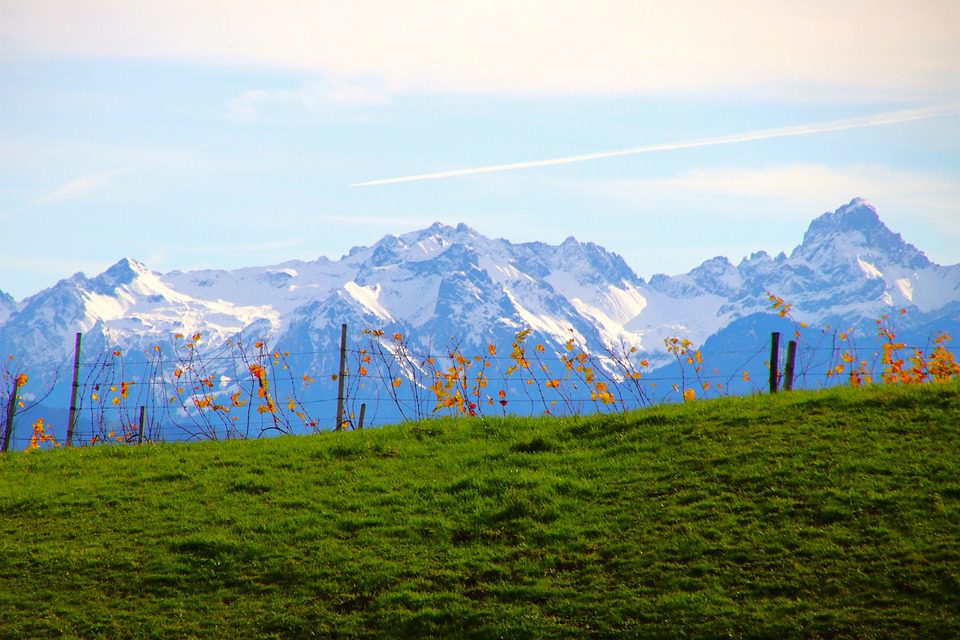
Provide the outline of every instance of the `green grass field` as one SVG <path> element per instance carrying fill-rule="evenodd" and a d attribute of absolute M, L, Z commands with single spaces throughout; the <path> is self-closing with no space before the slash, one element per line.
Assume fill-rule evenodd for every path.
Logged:
<path fill-rule="evenodd" d="M 89 448 L 8 454 L 0 459 L 0 638 L 265 638 L 438 637 L 463 638 L 819 638 L 960 638 L 960 387 L 953 384 L 895 388 L 841 389 L 662 406 L 629 414 L 580 418 L 439 420 L 373 430 L 265 440 Z"/>

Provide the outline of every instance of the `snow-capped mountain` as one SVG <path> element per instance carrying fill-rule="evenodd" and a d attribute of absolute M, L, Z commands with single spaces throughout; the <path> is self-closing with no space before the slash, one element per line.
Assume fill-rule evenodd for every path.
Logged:
<path fill-rule="evenodd" d="M 787 256 L 783 254 L 773 257 L 762 251 L 753 254 L 735 266 L 722 256 L 709 260 L 687 274 L 671 277 L 659 275 L 651 278 L 650 287 L 676 298 L 717 295 L 726 299 L 721 307 L 736 316 L 756 309 L 758 300 L 765 305 L 767 291 L 774 292 L 793 303 L 795 314 L 805 320 L 816 321 L 839 319 L 855 324 L 864 319 L 875 319 L 891 308 L 914 308 L 923 312 L 935 311 L 960 298 L 960 265 L 945 267 L 931 263 L 921 251 L 887 228 L 869 203 L 857 198 L 833 212 L 823 214 L 811 223 L 800 244 Z"/>
<path fill-rule="evenodd" d="M 791 301 L 793 315 L 802 321 L 861 326 L 891 309 L 911 309 L 916 323 L 932 323 L 941 316 L 954 318 L 960 308 L 960 265 L 945 267 L 930 262 L 922 252 L 888 229 L 868 202 L 858 199 L 815 219 L 792 254 L 772 257 L 761 250 L 735 264 L 723 257 L 711 258 L 685 275 L 656 275 L 646 283 L 620 257 L 598 246 L 571 238 L 558 245 L 490 239 L 462 224 L 455 227 L 439 224 L 398 236 L 386 236 L 370 247 L 357 247 L 338 260 L 292 261 L 269 267 L 160 273 L 126 258 L 92 279 L 80 273 L 18 303 L 0 294 L 0 355 L 10 354 L 39 381 L 50 382 L 57 366 L 68 361 L 76 331 L 83 331 L 87 355 L 118 346 L 128 351 L 170 346 L 172 335 L 200 332 L 209 346 L 238 337 L 263 339 L 296 353 L 307 354 L 298 364 L 313 371 L 333 372 L 341 322 L 355 330 L 379 328 L 409 336 L 420 349 L 444 349 L 451 344 L 482 349 L 488 343 L 508 345 L 519 329 L 530 328 L 541 342 L 558 347 L 572 337 L 596 349 L 612 344 L 655 362 L 665 362 L 663 338 L 682 335 L 698 344 L 754 314 L 771 312 L 767 291 Z"/>

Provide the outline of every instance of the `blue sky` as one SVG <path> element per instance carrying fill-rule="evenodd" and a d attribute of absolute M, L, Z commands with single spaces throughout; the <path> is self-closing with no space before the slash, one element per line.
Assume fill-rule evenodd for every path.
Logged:
<path fill-rule="evenodd" d="M 94 275 L 124 256 L 138 259 L 157 271 L 266 265 L 293 259 L 337 258 L 355 246 L 438 222 L 465 223 L 488 236 L 559 243 L 570 234 L 621 254 L 640 276 L 683 272 L 716 255 L 736 262 L 755 250 L 788 251 L 798 243 L 811 219 L 860 195 L 874 204 L 887 224 L 942 265 L 960 263 L 960 3 L 950 1 L 716 2 L 570 1 L 342 2 L 148 2 L 0 0 L 0 289 L 20 299 L 79 271 Z M 358 187 L 360 182 L 707 139 L 930 108 L 919 120 L 479 174 Z"/>

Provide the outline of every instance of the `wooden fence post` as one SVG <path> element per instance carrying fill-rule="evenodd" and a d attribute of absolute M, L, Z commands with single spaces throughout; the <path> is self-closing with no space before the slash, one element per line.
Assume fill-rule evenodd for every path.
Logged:
<path fill-rule="evenodd" d="M 363 429 L 366 409 L 366 403 L 361 403 L 360 409 L 359 420 L 359 424 L 358 429 Z"/>
<path fill-rule="evenodd" d="M 779 374 L 779 350 L 780 332 L 773 332 L 771 335 L 771 350 L 770 359 L 769 382 L 769 390 L 772 395 L 778 392 Z"/>
<path fill-rule="evenodd" d="M 795 362 L 797 346 L 797 342 L 795 340 L 791 340 L 788 344 L 787 354 L 785 368 L 784 382 L 783 387 L 784 391 L 791 391 L 793 388 L 795 369 Z"/>
<path fill-rule="evenodd" d="M 340 354 L 338 380 L 338 390 L 335 431 L 342 430 L 343 422 L 344 394 L 345 383 L 346 351 L 347 326 L 344 322 L 341 327 L 341 333 Z"/>
<path fill-rule="evenodd" d="M 138 435 L 138 445 L 143 443 L 145 423 L 146 406 L 140 406 L 139 416 Z"/>
<path fill-rule="evenodd" d="M 76 423 L 79 370 L 81 351 L 81 341 L 82 333 L 77 332 L 75 338 L 75 354 L 71 395 L 71 400 L 68 417 L 68 421 L 65 446 L 71 448 Z"/>
<path fill-rule="evenodd" d="M 19 376 L 14 378 L 13 388 L 8 403 L 4 432 L 2 442 L 2 446 L 0 446 L 0 452 L 4 453 L 8 451 L 11 438 L 13 433 L 14 423 L 14 417 L 16 410 L 16 403 L 19 387 Z"/>

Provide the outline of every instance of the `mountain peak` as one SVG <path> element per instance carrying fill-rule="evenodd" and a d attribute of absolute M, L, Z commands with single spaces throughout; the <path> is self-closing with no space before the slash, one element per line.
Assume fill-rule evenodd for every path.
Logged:
<path fill-rule="evenodd" d="M 454 226 L 439 222 L 435 222 L 427 228 L 402 234 L 397 238 L 405 245 L 414 245 L 425 240 L 436 239 L 442 244 L 446 245 L 482 237 L 478 232 L 462 222 Z"/>
<path fill-rule="evenodd" d="M 904 240 L 901 235 L 890 230 L 880 219 L 875 208 L 865 200 L 858 197 L 834 211 L 825 213 L 811 222 L 800 246 L 796 248 L 791 257 L 800 256 L 811 258 L 820 254 L 844 255 L 851 254 L 870 256 L 911 268 L 921 268 L 931 264 L 922 252 Z"/>
<path fill-rule="evenodd" d="M 150 271 L 145 265 L 129 258 L 122 258 L 95 279 L 110 287 L 115 287 L 130 283 L 141 275 Z"/>
<path fill-rule="evenodd" d="M 826 212 L 811 222 L 807 235 L 833 231 L 838 232 L 844 232 L 857 230 L 866 233 L 880 228 L 887 230 L 885 226 L 881 221 L 874 207 L 864 199 L 857 197 L 833 212 Z"/>

